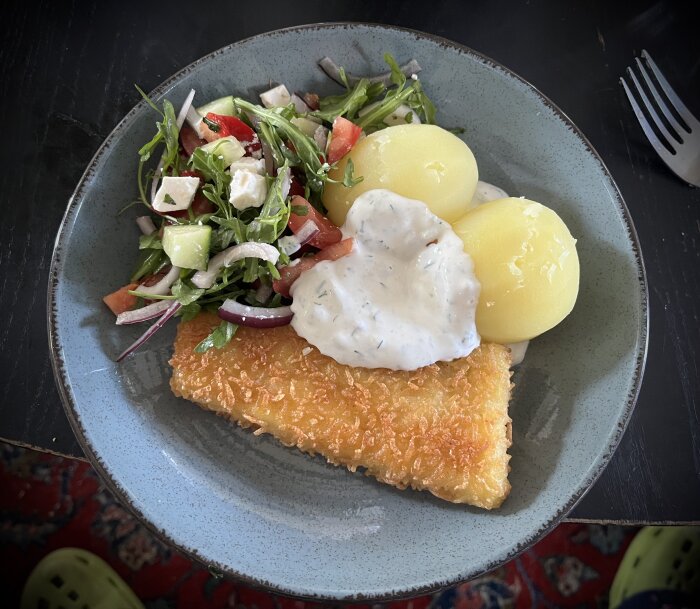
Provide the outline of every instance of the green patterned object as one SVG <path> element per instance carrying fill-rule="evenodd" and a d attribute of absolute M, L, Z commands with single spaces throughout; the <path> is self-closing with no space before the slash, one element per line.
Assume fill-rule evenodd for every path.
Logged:
<path fill-rule="evenodd" d="M 684 526 L 649 526 L 642 528 L 630 545 L 619 567 L 610 592 L 609 609 L 615 609 L 625 600 L 641 592 L 652 590 L 672 590 L 686 593 L 692 598 L 700 598 L 700 527 Z"/>
<path fill-rule="evenodd" d="M 92 553 L 76 548 L 63 548 L 50 553 L 40 561 L 29 576 L 22 594 L 21 609 L 118 609 L 144 609 L 143 605 L 128 586 L 107 563 Z"/>

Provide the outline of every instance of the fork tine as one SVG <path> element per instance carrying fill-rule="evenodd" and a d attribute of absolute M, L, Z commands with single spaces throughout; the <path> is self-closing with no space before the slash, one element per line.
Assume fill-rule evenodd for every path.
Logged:
<path fill-rule="evenodd" d="M 651 117 L 655 125 L 666 140 L 671 148 L 675 151 L 678 143 L 678 138 L 674 138 L 670 133 L 662 121 L 655 108 L 651 102 L 645 91 L 641 86 L 633 70 L 627 67 L 627 74 L 631 79 L 644 106 Z"/>
<path fill-rule="evenodd" d="M 657 153 L 668 166 L 672 161 L 673 157 L 661 142 L 652 128 L 624 78 L 620 78 L 620 82 L 629 100 L 635 114 L 645 134 Z"/>
<path fill-rule="evenodd" d="M 646 50 L 642 50 L 642 56 L 647 62 L 664 92 L 678 113 L 691 130 L 700 129 L 700 123 L 684 104 L 665 78 L 649 54 Z"/>
<path fill-rule="evenodd" d="M 639 58 L 635 58 L 636 64 L 641 74 L 657 105 L 677 135 L 674 139 L 681 143 L 684 141 L 683 135 L 688 133 L 688 129 L 680 125 L 673 114 L 669 109 L 667 104 L 660 95 L 657 87 L 653 82 L 648 73 L 648 69 Z M 655 117 L 656 124 L 661 126 L 661 121 Z M 672 134 L 663 134 L 667 137 L 672 137 Z"/>

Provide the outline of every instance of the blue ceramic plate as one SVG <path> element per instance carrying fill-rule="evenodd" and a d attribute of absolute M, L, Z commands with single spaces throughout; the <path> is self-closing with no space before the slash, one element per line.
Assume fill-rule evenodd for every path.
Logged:
<path fill-rule="evenodd" d="M 125 282 L 136 259 L 134 209 L 117 218 L 116 211 L 136 196 L 136 151 L 152 134 L 155 115 L 143 102 L 130 111 L 99 149 L 71 199 L 57 241 L 52 264 L 49 309 L 52 354 L 57 381 L 72 426 L 85 451 L 117 496 L 167 541 L 209 565 L 247 581 L 293 595 L 333 599 L 386 598 L 416 594 L 473 577 L 502 563 L 540 538 L 570 510 L 607 464 L 630 417 L 639 387 L 646 349 L 647 309 L 644 273 L 635 232 L 620 193 L 600 158 L 570 120 L 539 92 L 507 69 L 465 47 L 422 33 L 375 25 L 331 24 L 306 26 L 268 33 L 228 46 L 192 64 L 157 88 L 154 95 L 180 105 L 189 89 L 196 88 L 200 102 L 233 93 L 253 99 L 271 81 L 327 94 L 339 90 L 316 66 L 316 60 L 328 54 L 356 75 L 384 72 L 383 53 L 389 50 L 400 62 L 418 58 L 425 88 L 437 105 L 440 125 L 465 127 L 464 137 L 476 156 L 482 178 L 556 209 L 578 239 L 582 286 L 576 308 L 563 324 L 534 341 L 524 364 L 514 376 L 511 494 L 501 509 L 491 512 L 445 503 L 426 493 L 398 490 L 283 447 L 270 437 L 255 436 L 170 394 L 168 362 L 175 323 L 119 366 L 112 359 L 143 330 L 116 326 L 100 298 Z"/>

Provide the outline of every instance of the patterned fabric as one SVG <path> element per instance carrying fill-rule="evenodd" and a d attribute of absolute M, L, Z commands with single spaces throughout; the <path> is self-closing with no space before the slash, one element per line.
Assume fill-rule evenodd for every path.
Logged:
<path fill-rule="evenodd" d="M 81 462 L 0 444 L 0 581 L 8 607 L 18 606 L 22 586 L 35 564 L 50 551 L 66 546 L 79 547 L 97 554 L 109 563 L 132 588 L 148 609 L 188 608 L 283 609 L 321 609 L 322 604 L 299 601 L 252 589 L 208 572 L 158 540 L 113 498 L 89 465 Z M 598 608 L 607 606 L 607 594 L 618 565 L 636 530 L 631 528 L 564 523 L 539 543 L 497 570 L 475 580 L 431 595 L 379 605 L 352 605 L 357 609 L 493 609 L 536 607 Z"/>

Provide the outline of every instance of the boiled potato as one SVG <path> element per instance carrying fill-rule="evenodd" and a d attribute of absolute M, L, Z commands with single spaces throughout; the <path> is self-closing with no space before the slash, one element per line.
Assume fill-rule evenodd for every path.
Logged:
<path fill-rule="evenodd" d="M 322 199 L 331 220 L 337 225 L 342 225 L 348 210 L 359 195 L 373 189 L 388 189 L 408 198 L 424 201 L 434 214 L 448 222 L 456 221 L 470 208 L 478 177 L 477 165 L 473 154 L 467 145 L 452 133 L 433 125 L 408 124 L 390 127 L 376 132 L 359 141 L 329 174 L 332 179 L 342 181 L 346 165 L 349 159 L 353 160 L 355 176 L 363 176 L 363 181 L 351 188 L 338 184 L 326 183 Z"/>
<path fill-rule="evenodd" d="M 579 284 L 579 262 L 574 239 L 560 217 L 552 210 L 536 202 L 518 198 L 504 198 L 478 206 L 453 224 L 453 229 L 463 240 L 466 252 L 472 257 L 481 288 L 476 318 L 477 329 L 485 342 L 510 343 L 530 339 L 554 327 L 570 313 L 576 300 Z"/>

